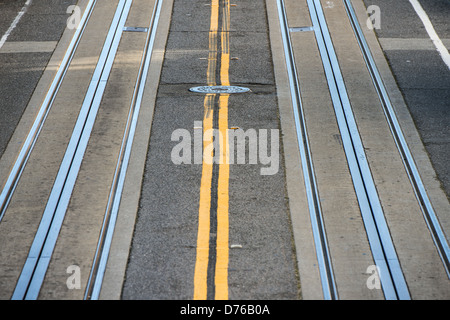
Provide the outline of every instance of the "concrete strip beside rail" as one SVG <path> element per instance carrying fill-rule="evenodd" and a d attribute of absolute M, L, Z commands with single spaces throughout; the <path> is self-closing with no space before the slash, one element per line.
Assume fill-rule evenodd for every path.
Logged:
<path fill-rule="evenodd" d="M 323 293 L 321 287 L 320 277 L 316 253 L 314 247 L 314 243 L 306 196 L 300 157 L 298 147 L 297 136 L 293 119 L 293 114 L 286 68 L 285 59 L 283 55 L 283 46 L 281 42 L 281 37 L 280 24 L 277 12 L 276 2 L 272 1 L 266 1 L 270 33 L 275 76 L 276 80 L 282 132 L 286 173 L 286 185 L 289 201 L 289 207 L 297 258 L 298 269 L 301 286 L 301 298 L 307 300 L 316 300 L 323 299 Z"/>
<path fill-rule="evenodd" d="M 324 219 L 339 299 L 382 299 L 382 293 L 378 290 L 369 290 L 365 284 L 368 277 L 365 273 L 368 267 L 374 264 L 361 217 L 358 204 L 348 166 L 335 116 L 314 33 L 315 32 L 292 32 L 291 36 L 298 74 L 309 139 Z M 311 26 L 308 7 L 305 1 L 295 3 L 287 1 L 289 27 Z"/>
<path fill-rule="evenodd" d="M 325 13 L 342 72 L 363 143 L 372 174 L 397 253 L 410 290 L 412 295 L 422 298 L 445 295 L 445 285 L 439 289 L 441 283 L 445 282 L 446 274 L 436 266 L 440 261 L 422 215 L 420 208 L 403 165 L 401 157 L 394 142 L 381 106 L 357 44 L 351 28 L 348 23 L 341 23 L 349 20 L 342 4 L 336 2 L 334 6 L 325 7 Z M 415 288 L 415 283 L 419 283 L 417 279 L 421 279 L 419 288 Z M 433 279 L 440 279 L 428 282 L 426 275 Z M 426 287 L 430 289 L 433 293 L 428 293 Z M 412 229 L 415 236 L 411 237 Z"/>
<path fill-rule="evenodd" d="M 112 241 L 111 250 L 100 295 L 100 300 L 120 300 L 128 259 L 130 246 L 131 246 L 134 228 L 139 205 L 140 195 L 145 164 L 149 142 L 154 109 L 161 70 L 164 58 L 165 49 L 172 11 L 173 4 L 173 0 L 164 0 L 157 32 L 154 48 L 141 110 L 135 136 L 129 167 L 128 169 L 115 231 Z"/>

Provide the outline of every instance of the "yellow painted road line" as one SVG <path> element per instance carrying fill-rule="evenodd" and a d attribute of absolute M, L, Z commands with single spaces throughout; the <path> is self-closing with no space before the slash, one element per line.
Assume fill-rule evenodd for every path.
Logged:
<path fill-rule="evenodd" d="M 216 260 L 215 279 L 215 296 L 216 300 L 224 300 L 228 299 L 228 266 L 229 254 L 228 250 L 229 246 L 229 210 L 229 155 L 228 138 L 221 139 L 220 151 L 221 149 L 221 159 L 219 167 L 218 185 L 217 218 Z M 219 129 L 222 137 L 227 137 L 228 125 L 228 106 L 229 94 L 221 95 L 219 99 Z"/>
<path fill-rule="evenodd" d="M 211 188 L 213 166 L 212 157 L 213 157 L 211 148 L 208 155 L 206 150 L 212 143 L 213 112 L 214 95 L 209 93 L 205 98 L 204 107 L 205 108 L 203 124 L 204 147 L 203 151 L 204 157 L 210 157 L 210 161 L 203 160 L 202 169 L 202 174 L 200 191 L 199 212 L 197 246 L 197 253 L 194 278 L 194 300 L 204 300 L 207 296 L 207 276 L 209 249 L 210 227 Z"/>
<path fill-rule="evenodd" d="M 215 300 L 224 300 L 228 299 L 228 273 L 229 251 L 229 156 L 228 131 L 228 110 L 229 94 L 224 94 L 219 97 L 219 126 L 220 136 L 223 137 L 220 141 L 220 158 L 218 184 L 217 225 L 216 256 L 215 285 Z M 229 78 L 229 64 L 230 60 L 229 45 L 230 13 L 230 5 L 229 0 L 224 0 L 225 4 L 223 10 L 223 18 L 221 40 L 222 41 L 221 64 L 220 76 L 222 85 L 226 86 L 230 85 Z"/>
<path fill-rule="evenodd" d="M 194 300 L 205 300 L 207 297 L 207 276 L 209 249 L 210 227 L 211 188 L 213 166 L 212 157 L 212 152 L 207 152 L 212 142 L 213 117 L 215 94 L 209 94 L 205 96 L 204 105 L 203 134 L 203 153 L 202 174 L 200 190 L 199 212 L 196 260 L 194 275 Z M 212 0 L 211 9 L 211 18 L 209 36 L 209 50 L 207 76 L 207 81 L 208 85 L 216 85 L 215 73 L 217 62 L 217 38 L 219 10 L 219 0 Z"/>
<path fill-rule="evenodd" d="M 219 95 L 218 129 L 220 133 L 219 137 L 220 158 L 217 191 L 217 224 L 215 282 L 215 300 L 228 300 L 228 273 L 229 251 L 229 157 L 228 134 L 228 110 L 229 94 Z M 204 153 L 202 168 L 202 175 L 200 191 L 199 220 L 197 243 L 197 254 L 194 279 L 194 300 L 207 299 L 207 277 L 209 252 L 211 196 L 213 164 L 213 129 L 214 103 L 217 94 L 209 94 L 205 97 L 204 106 L 203 133 Z M 216 85 L 217 49 L 219 18 L 219 0 L 212 0 L 211 7 L 211 20 L 209 36 L 209 50 L 207 76 L 208 86 Z M 222 19 L 220 79 L 221 85 L 229 86 L 229 64 L 230 60 L 229 45 L 230 15 L 230 5 L 229 0 L 224 0 Z"/>

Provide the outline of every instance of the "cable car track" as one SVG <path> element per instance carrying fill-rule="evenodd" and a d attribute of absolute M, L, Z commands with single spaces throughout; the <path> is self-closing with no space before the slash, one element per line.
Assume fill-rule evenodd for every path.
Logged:
<path fill-rule="evenodd" d="M 132 102 L 130 106 L 130 110 L 118 160 L 112 186 L 104 221 L 101 231 L 100 240 L 97 247 L 95 258 L 85 293 L 85 299 L 97 300 L 99 297 L 104 274 L 112 240 L 115 225 L 117 218 L 126 173 L 129 161 L 138 118 L 144 92 L 145 82 L 146 82 L 152 53 L 155 40 L 157 27 L 163 3 L 163 0 L 156 0 L 153 15 L 147 30 L 147 38 L 137 80 Z"/>
<path fill-rule="evenodd" d="M 98 299 L 111 243 L 126 172 L 143 95 L 163 0 L 156 0 L 148 28 L 131 28 L 125 26 L 132 4 L 134 0 L 119 0 L 117 7 L 91 80 L 63 159 L 60 166 L 49 197 L 40 223 L 21 273 L 12 296 L 12 300 L 33 300 L 37 299 L 47 271 L 71 197 L 83 159 L 112 68 L 123 32 L 136 30 L 147 33 L 131 104 L 129 108 L 128 115 L 114 174 L 107 206 L 103 220 L 96 250 L 84 296 L 85 299 Z M 21 173 L 44 122 L 55 96 L 67 70 L 95 4 L 92 0 L 86 9 L 80 30 L 75 36 L 61 66 L 41 109 L 42 117 L 38 117 L 34 125 L 39 129 L 30 131 L 29 136 L 32 142 L 24 148 L 26 156 L 20 159 L 19 174 L 12 172 L 11 183 L 5 187 L 5 199 L 1 212 L 5 211 Z"/>
<path fill-rule="evenodd" d="M 299 28 L 299 31 L 313 31 L 316 39 L 326 78 L 347 161 L 373 257 L 378 269 L 382 288 L 386 299 L 411 299 L 410 295 L 390 233 L 355 120 L 338 60 L 320 1 L 316 0 L 307 0 L 312 26 Z M 325 299 L 339 299 L 333 272 L 333 264 L 331 260 L 320 204 L 317 185 L 314 176 L 314 169 L 309 148 L 309 140 L 302 106 L 299 83 L 290 36 L 296 29 L 288 26 L 284 0 L 279 0 L 277 4 L 280 24 L 290 85 L 292 102 L 299 146 L 315 245 L 322 285 L 322 289 Z M 448 245 L 435 215 L 399 126 L 380 76 L 374 63 L 350 1 L 344 0 L 346 10 L 374 84 L 378 93 L 393 136 L 426 220 L 448 274 Z"/>
<path fill-rule="evenodd" d="M 359 24 L 354 10 L 350 0 L 344 0 L 345 7 L 354 32 L 373 82 L 376 89 L 388 123 L 400 154 L 402 155 L 403 163 L 420 206 L 426 222 L 432 236 L 448 276 L 450 277 L 450 248 L 444 233 L 441 227 L 417 168 L 395 113 L 388 94 L 364 36 L 363 32 Z"/>
<path fill-rule="evenodd" d="M 293 53 L 293 49 L 289 35 L 289 30 L 286 12 L 283 0 L 279 0 L 277 3 L 282 36 L 289 79 L 296 131 L 298 140 L 303 172 L 304 172 L 304 179 L 313 231 L 322 286 L 325 299 L 338 299 L 337 290 L 333 274 L 333 270 L 326 236 L 317 188 L 317 184 L 315 180 L 313 163 L 311 157 L 311 153 L 307 134 L 300 93 L 299 81 L 297 75 Z"/>

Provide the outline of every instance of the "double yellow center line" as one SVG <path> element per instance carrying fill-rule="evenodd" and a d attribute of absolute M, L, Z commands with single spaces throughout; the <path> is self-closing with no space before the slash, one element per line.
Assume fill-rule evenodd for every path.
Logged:
<path fill-rule="evenodd" d="M 200 190 L 199 213 L 196 260 L 194 279 L 194 299 L 203 300 L 207 299 L 208 283 L 208 268 L 210 251 L 211 213 L 211 193 L 212 187 L 214 150 L 210 147 L 213 143 L 213 129 L 214 107 L 217 94 L 207 94 L 204 100 L 203 139 L 204 144 L 203 151 L 202 176 Z M 229 148 L 226 139 L 219 139 L 220 160 L 217 187 L 217 212 L 216 253 L 214 277 L 215 299 L 220 300 L 228 300 L 228 266 L 229 220 L 228 216 L 229 196 Z M 212 86 L 217 84 L 216 74 L 218 61 L 218 38 L 220 33 L 220 79 L 221 85 L 229 86 L 229 64 L 230 60 L 229 45 L 230 15 L 230 0 L 211 0 L 211 18 L 209 36 L 209 48 L 207 78 L 207 85 Z M 228 106 L 229 94 L 219 94 L 218 111 L 218 123 L 219 137 L 227 137 L 228 123 Z M 222 7 L 222 21 L 221 32 L 219 26 L 220 7 Z"/>

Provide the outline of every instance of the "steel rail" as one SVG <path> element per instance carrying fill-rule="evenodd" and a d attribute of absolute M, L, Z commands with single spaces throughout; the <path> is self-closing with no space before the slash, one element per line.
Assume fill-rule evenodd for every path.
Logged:
<path fill-rule="evenodd" d="M 41 221 L 13 295 L 12 299 L 37 299 L 42 284 L 60 231 L 82 161 L 96 117 L 120 41 L 124 26 L 133 0 L 120 0 L 114 16 L 101 53 L 82 106 L 70 140 L 56 178 Z"/>
<path fill-rule="evenodd" d="M 115 172 L 102 227 L 96 252 L 85 293 L 84 299 L 97 300 L 99 299 L 104 276 L 111 247 L 112 240 L 117 219 L 128 166 L 140 110 L 154 46 L 163 0 L 156 0 L 147 33 L 147 38 L 135 87 L 125 130 Z"/>
<path fill-rule="evenodd" d="M 0 197 L 0 222 L 4 215 L 24 169 L 31 153 L 47 117 L 52 107 L 53 103 L 69 67 L 84 31 L 95 6 L 97 0 L 90 0 L 86 7 L 83 15 L 62 60 L 57 72 L 42 103 L 31 128 L 26 138 L 3 187 Z"/>
<path fill-rule="evenodd" d="M 307 0 L 308 6 L 325 72 L 344 148 L 363 220 L 375 263 L 379 271 L 379 275 L 385 298 L 389 300 L 400 299 L 410 300 L 409 291 L 397 256 L 380 201 L 365 153 L 362 141 L 358 130 L 337 57 L 326 22 L 323 10 L 319 0 Z"/>
<path fill-rule="evenodd" d="M 413 157 L 404 136 L 386 88 L 377 67 L 358 20 L 352 4 L 350 0 L 343 0 L 352 27 L 364 58 L 367 67 L 378 95 L 390 129 L 402 158 L 403 163 L 413 188 L 426 222 L 438 251 L 448 276 L 450 277 L 450 249 L 445 234 L 442 229 L 426 190 L 421 178 Z"/>
<path fill-rule="evenodd" d="M 314 173 L 314 168 L 309 143 L 303 107 L 301 100 L 300 88 L 293 51 L 292 45 L 290 37 L 284 0 L 278 0 L 277 4 L 285 57 L 290 87 L 291 99 L 294 115 L 298 143 L 300 154 L 304 180 L 315 246 L 321 280 L 324 299 L 329 300 L 334 300 L 338 299 L 338 294 L 333 273 L 333 269 L 324 225 L 317 184 Z"/>

